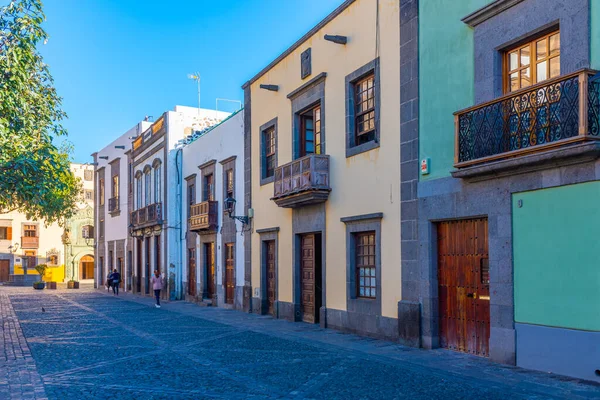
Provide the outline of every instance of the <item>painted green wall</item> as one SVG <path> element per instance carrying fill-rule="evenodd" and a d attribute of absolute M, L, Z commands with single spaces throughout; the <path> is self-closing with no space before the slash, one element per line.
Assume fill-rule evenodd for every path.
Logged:
<path fill-rule="evenodd" d="M 600 70 L 600 1 L 596 0 L 592 0 L 590 8 L 591 16 L 591 55 L 590 53 L 591 61 L 591 68 L 595 69 Z"/>
<path fill-rule="evenodd" d="M 600 331 L 600 181 L 522 193 L 513 195 L 513 229 L 515 320 L 517 322 L 594 331 Z M 522 208 L 518 207 L 518 201 L 522 199 Z"/>
<path fill-rule="evenodd" d="M 449 176 L 454 162 L 454 112 L 474 104 L 473 85 L 474 69 L 473 30 L 460 20 L 467 15 L 491 2 L 490 0 L 433 0 L 435 1 L 419 1 L 419 130 L 420 159 L 430 158 L 430 174 L 421 176 L 421 180 L 428 180 Z"/>

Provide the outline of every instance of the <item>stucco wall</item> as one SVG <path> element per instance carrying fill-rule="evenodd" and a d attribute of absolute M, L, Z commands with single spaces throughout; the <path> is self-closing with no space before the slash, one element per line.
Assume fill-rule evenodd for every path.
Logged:
<path fill-rule="evenodd" d="M 219 229 L 216 236 L 217 256 L 215 262 L 216 285 L 222 285 L 222 277 L 224 265 L 223 252 L 223 243 L 221 228 L 225 219 L 229 219 L 228 215 L 223 213 L 223 193 L 224 169 L 220 162 L 231 157 L 235 157 L 234 180 L 234 195 L 236 199 L 236 208 L 234 215 L 243 215 L 244 181 L 243 155 L 244 143 L 243 137 L 244 133 L 243 121 L 245 114 L 241 111 L 196 140 L 183 148 L 183 179 L 193 174 L 197 174 L 194 182 L 196 203 L 201 203 L 203 186 L 202 171 L 197 167 L 212 160 L 216 160 L 214 167 L 214 187 L 215 201 L 219 201 L 218 222 Z M 236 264 L 235 278 L 237 287 L 244 287 L 244 227 L 240 222 L 236 222 L 235 254 Z M 199 285 L 201 281 L 200 271 L 204 264 L 200 256 L 200 238 L 196 235 L 196 281 Z M 182 216 L 183 226 L 187 226 L 188 216 L 187 210 L 188 200 L 185 184 L 182 199 Z M 181 255 L 183 262 L 183 281 L 188 281 L 188 265 L 187 248 L 185 245 Z"/>
<path fill-rule="evenodd" d="M 575 329 L 600 331 L 600 270 L 598 266 L 598 239 L 600 235 L 600 210 L 596 200 L 600 198 L 600 181 L 514 194 L 512 199 L 513 219 L 513 232 L 515 316 L 515 322 Z"/>
<path fill-rule="evenodd" d="M 326 151 L 331 157 L 330 167 L 331 195 L 325 204 L 326 220 L 326 308 L 346 310 L 346 255 L 345 225 L 340 221 L 341 217 L 383 212 L 382 229 L 382 315 L 397 318 L 397 303 L 400 298 L 400 188 L 399 93 L 400 89 L 399 58 L 399 3 L 388 1 L 380 2 L 380 21 L 381 133 L 381 147 L 346 159 L 345 132 L 346 98 L 345 77 L 376 58 L 375 47 L 375 3 L 368 0 L 361 0 L 354 3 L 259 79 L 251 85 L 252 107 L 252 205 L 255 213 L 254 230 L 279 227 L 278 242 L 278 301 L 292 303 L 293 265 L 292 243 L 292 210 L 280 208 L 270 199 L 273 195 L 273 183 L 260 186 L 260 126 L 277 117 L 278 121 L 277 152 L 278 166 L 292 161 L 292 109 L 288 94 L 319 74 L 325 72 Z M 260 236 L 252 235 L 252 286 L 255 297 L 260 286 Z M 303 82 L 300 72 L 300 54 L 310 47 L 312 52 L 312 75 Z M 349 36 L 345 46 L 323 40 L 324 34 L 341 34 Z M 260 84 L 279 84 L 279 92 L 267 91 L 259 88 Z"/>
<path fill-rule="evenodd" d="M 474 52 L 473 29 L 461 21 L 463 17 L 488 4 L 491 0 L 439 0 L 434 2 L 430 1 L 419 1 L 419 77 L 420 113 L 423 117 L 419 119 L 419 151 L 421 159 L 430 158 L 430 174 L 421 176 L 421 180 L 430 180 L 448 176 L 453 164 L 454 150 L 454 112 L 472 105 L 474 96 Z"/>

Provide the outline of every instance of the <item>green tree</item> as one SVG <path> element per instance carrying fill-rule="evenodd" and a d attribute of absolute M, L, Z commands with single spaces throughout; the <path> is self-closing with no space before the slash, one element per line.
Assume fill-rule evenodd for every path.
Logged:
<path fill-rule="evenodd" d="M 81 184 L 71 171 L 69 149 L 64 146 L 57 147 L 54 142 L 58 137 L 66 136 L 66 131 L 60 122 L 67 116 L 61 107 L 62 98 L 58 96 L 48 67 L 36 48 L 47 40 L 47 35 L 41 25 L 45 18 L 40 0 L 11 0 L 9 4 L 0 9 L 0 213 L 15 211 L 23 212 L 31 219 L 43 219 L 48 223 L 61 222 L 72 215 L 81 190 Z"/>

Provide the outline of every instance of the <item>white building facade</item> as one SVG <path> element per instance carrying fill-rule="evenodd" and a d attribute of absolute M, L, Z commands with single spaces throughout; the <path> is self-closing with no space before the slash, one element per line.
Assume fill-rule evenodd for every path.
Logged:
<path fill-rule="evenodd" d="M 95 252 L 95 282 L 98 287 L 104 285 L 110 270 L 116 269 L 121 273 L 122 279 L 121 288 L 125 291 L 132 291 L 133 242 L 128 233 L 130 206 L 130 199 L 133 194 L 131 184 L 131 138 L 137 137 L 151 126 L 151 122 L 141 121 L 98 152 L 92 154 L 96 166 L 95 175 L 96 197 L 96 206 L 94 211 L 96 247 Z"/>
<path fill-rule="evenodd" d="M 183 274 L 182 255 L 185 239 L 185 225 L 182 225 L 182 181 L 181 150 L 176 146 L 184 137 L 212 126 L 227 117 L 230 113 L 180 106 L 176 106 L 174 110 L 165 113 L 133 140 L 130 156 L 131 170 L 131 189 L 129 224 L 126 231 L 132 238 L 131 255 L 132 263 L 131 278 L 133 292 L 144 295 L 153 295 L 149 279 L 156 269 L 166 279 L 162 297 L 181 300 L 184 296 L 182 278 Z"/>
<path fill-rule="evenodd" d="M 240 110 L 218 125 L 185 139 L 182 154 L 182 174 L 185 187 L 183 195 L 182 219 L 186 232 L 184 245 L 181 255 L 183 262 L 183 289 L 186 300 L 221 307 L 243 310 L 244 289 L 244 238 L 250 234 L 248 225 L 233 217 L 243 215 L 244 182 L 244 111 Z M 226 203 L 225 199 L 237 199 L 235 203 Z"/>

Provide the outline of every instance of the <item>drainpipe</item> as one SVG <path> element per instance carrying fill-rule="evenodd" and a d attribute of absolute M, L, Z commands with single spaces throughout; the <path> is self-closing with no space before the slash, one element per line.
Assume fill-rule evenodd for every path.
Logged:
<path fill-rule="evenodd" d="M 177 273 L 177 278 L 175 284 L 175 295 L 178 300 L 183 299 L 182 290 L 183 267 L 182 254 L 183 231 L 182 210 L 182 172 L 183 174 L 182 165 L 182 149 L 178 148 L 176 153 L 175 162 L 177 173 L 177 186 L 176 201 L 178 216 L 178 223 L 177 248 L 178 252 L 176 269 Z"/>

